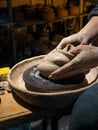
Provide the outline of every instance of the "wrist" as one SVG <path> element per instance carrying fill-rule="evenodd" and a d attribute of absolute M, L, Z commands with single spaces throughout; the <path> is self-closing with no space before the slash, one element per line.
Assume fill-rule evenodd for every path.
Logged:
<path fill-rule="evenodd" d="M 88 34 L 87 36 L 86 30 L 82 30 L 78 32 L 78 37 L 81 45 L 82 44 L 90 44 L 91 40 L 89 36 Z"/>
<path fill-rule="evenodd" d="M 82 44 L 89 44 L 95 40 L 98 35 L 98 25 L 97 27 L 98 23 L 98 16 L 93 16 L 90 20 L 84 27 L 85 28 L 82 28 L 79 32 L 81 43 Z"/>

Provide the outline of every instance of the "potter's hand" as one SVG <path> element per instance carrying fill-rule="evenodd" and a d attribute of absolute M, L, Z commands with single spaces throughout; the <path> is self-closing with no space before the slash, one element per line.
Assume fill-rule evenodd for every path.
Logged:
<path fill-rule="evenodd" d="M 77 33 L 69 36 L 62 39 L 60 43 L 58 44 L 57 48 L 61 49 L 66 48 L 64 47 L 68 44 L 73 44 L 75 46 L 82 44 L 80 45 L 86 45 L 91 43 L 92 42 L 88 39 L 87 35 L 85 35 L 83 31 L 81 31 Z"/>
<path fill-rule="evenodd" d="M 98 23 L 98 16 L 95 16 L 91 17 L 91 18 L 87 24 L 78 32 L 77 33 L 65 38 L 61 41 L 57 47 L 58 48 L 59 48 L 63 49 L 66 45 L 67 44 L 72 44 L 76 45 L 83 44 L 81 45 L 85 44 L 86 45 L 87 44 L 94 43 L 94 41 L 98 36 L 98 25 L 97 27 Z"/>
<path fill-rule="evenodd" d="M 71 35 L 67 37 L 66 37 L 63 39 L 61 41 L 57 47 L 58 48 L 62 49 L 68 44 L 72 44 L 76 46 L 77 45 L 82 44 L 86 44 L 86 40 L 85 42 L 83 41 L 82 43 L 82 35 L 80 33 L 76 33 L 76 34 Z"/>
<path fill-rule="evenodd" d="M 98 65 L 98 47 L 97 47 L 90 45 L 80 45 L 70 50 L 70 53 L 74 54 L 75 56 L 71 61 L 58 69 L 52 73 L 51 74 L 49 77 L 50 79 L 54 79 L 55 80 L 64 78 L 68 77 L 73 76 L 80 73 L 90 69 Z"/>

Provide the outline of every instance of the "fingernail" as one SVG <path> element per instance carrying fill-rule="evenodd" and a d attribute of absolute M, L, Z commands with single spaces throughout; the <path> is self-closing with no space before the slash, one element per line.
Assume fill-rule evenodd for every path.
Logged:
<path fill-rule="evenodd" d="M 49 79 L 52 79 L 52 75 L 49 75 Z"/>

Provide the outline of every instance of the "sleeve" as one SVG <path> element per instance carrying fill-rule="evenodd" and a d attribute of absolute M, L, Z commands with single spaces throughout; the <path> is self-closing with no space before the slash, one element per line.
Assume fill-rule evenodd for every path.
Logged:
<path fill-rule="evenodd" d="M 93 16 L 98 16 L 98 1 L 96 5 L 93 9 L 92 9 L 88 16 L 88 20 L 91 20 L 89 19 Z"/>

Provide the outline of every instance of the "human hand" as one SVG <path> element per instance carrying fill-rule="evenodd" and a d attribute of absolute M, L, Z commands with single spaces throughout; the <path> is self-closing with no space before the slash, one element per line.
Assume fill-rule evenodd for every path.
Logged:
<path fill-rule="evenodd" d="M 68 44 L 74 44 L 72 45 L 76 46 L 80 44 L 85 44 L 83 45 L 89 44 L 88 41 L 88 40 L 85 35 L 85 38 L 84 35 L 82 31 L 77 33 L 64 38 L 63 38 L 57 47 L 57 48 L 61 49 L 66 48 L 64 47 Z"/>
<path fill-rule="evenodd" d="M 62 38 L 62 40 L 57 47 L 58 48 L 62 49 L 68 44 L 79 45 L 80 44 L 84 45 L 94 43 L 95 40 L 98 36 L 98 25 L 97 27 L 98 23 L 98 16 L 95 16 L 91 17 L 91 18 L 85 26 L 78 32 L 77 33 L 64 38 L 63 40 Z"/>
<path fill-rule="evenodd" d="M 82 73 L 98 65 L 98 47 L 97 47 L 90 45 L 80 45 L 70 50 L 70 54 L 71 53 L 76 56 L 68 63 L 58 69 L 49 75 L 49 78 L 55 80 L 56 80 L 60 79 L 65 78 L 76 75 L 77 74 Z"/>

